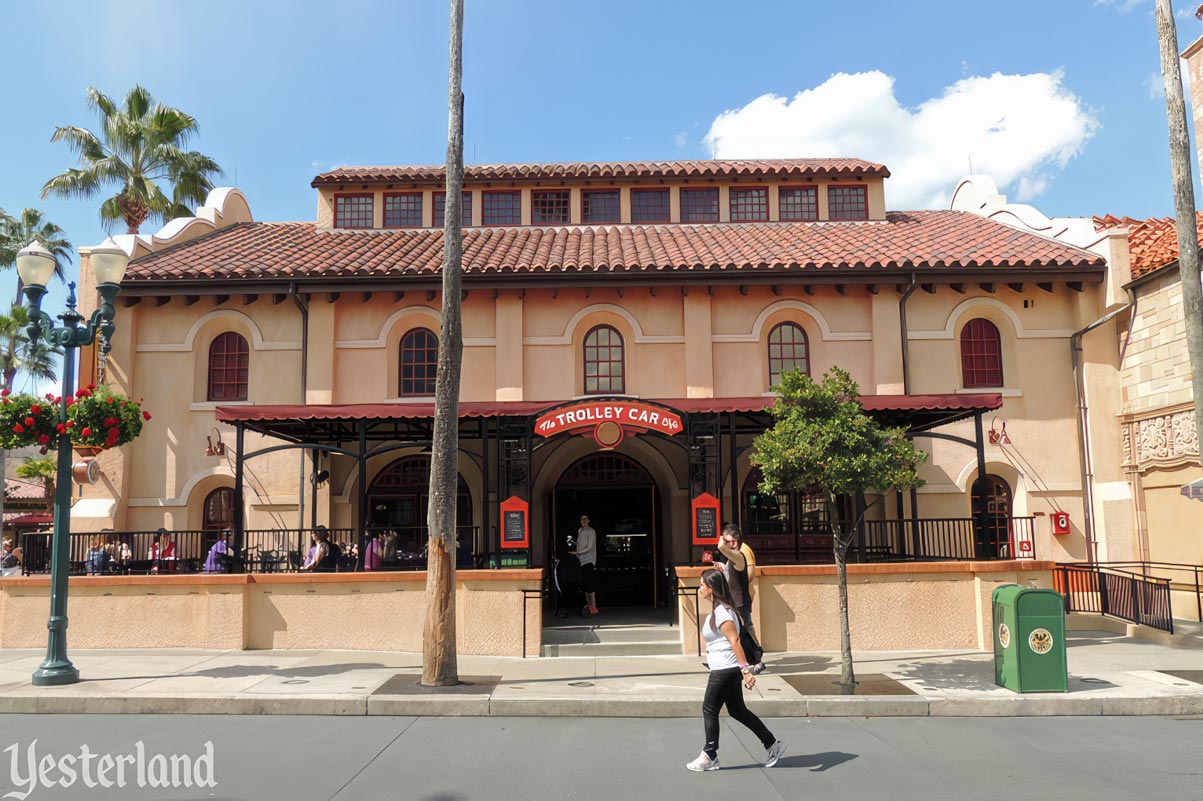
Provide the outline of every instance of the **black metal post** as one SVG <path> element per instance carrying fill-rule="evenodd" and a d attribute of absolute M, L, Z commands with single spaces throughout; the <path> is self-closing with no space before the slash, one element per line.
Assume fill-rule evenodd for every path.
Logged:
<path fill-rule="evenodd" d="M 318 502 L 318 488 L 317 475 L 320 471 L 320 451 L 316 449 L 312 450 L 313 470 L 313 475 L 311 499 L 311 528 L 316 529 L 318 516 L 317 506 Z"/>
<path fill-rule="evenodd" d="M 366 485 L 367 477 L 366 463 L 367 459 L 367 441 L 366 420 L 358 420 L 358 484 L 357 537 L 360 543 L 359 554 L 356 566 L 356 571 L 363 571 L 368 544 L 367 535 L 367 523 L 368 519 L 367 510 L 368 489 Z"/>
<path fill-rule="evenodd" d="M 239 554 L 245 535 L 245 520 L 244 489 L 245 477 L 244 454 L 245 430 L 242 421 L 235 422 L 236 430 L 235 459 L 235 479 L 233 509 L 233 518 L 234 552 Z"/>
<path fill-rule="evenodd" d="M 487 568 L 491 565 L 492 551 L 490 531 L 491 508 L 490 491 L 490 465 L 489 432 L 490 424 L 488 418 L 482 418 L 480 422 L 480 431 L 482 447 L 482 490 L 481 499 L 482 511 L 481 516 L 482 522 L 481 541 L 484 551 L 482 565 Z"/>
<path fill-rule="evenodd" d="M 737 526 L 741 526 L 741 510 L 739 500 L 740 489 L 738 480 L 737 433 L 734 413 L 729 413 L 729 441 L 730 467 L 730 496 L 731 511 L 728 518 Z"/>
<path fill-rule="evenodd" d="M 975 557 L 984 558 L 987 512 L 988 514 L 986 499 L 984 495 L 986 488 L 986 466 L 984 448 L 983 422 L 981 412 L 977 412 L 974 416 L 975 434 L 975 442 L 977 461 L 979 489 L 979 495 L 978 510 L 975 521 Z M 971 502 L 973 495 L 971 486 Z"/>

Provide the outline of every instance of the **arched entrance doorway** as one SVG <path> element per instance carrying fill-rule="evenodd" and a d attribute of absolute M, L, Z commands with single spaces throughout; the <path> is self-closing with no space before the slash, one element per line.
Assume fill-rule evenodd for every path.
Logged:
<path fill-rule="evenodd" d="M 657 578 L 663 558 L 659 534 L 661 501 L 655 483 L 646 469 L 632 458 L 613 452 L 601 452 L 584 457 L 565 470 L 557 483 L 553 497 L 553 536 L 548 537 L 550 550 L 554 551 L 570 535 L 576 535 L 581 515 L 587 515 L 597 533 L 598 555 L 597 577 L 599 606 L 659 606 L 667 601 L 660 597 Z"/>
<path fill-rule="evenodd" d="M 430 455 L 414 455 L 400 458 L 387 465 L 374 479 L 367 493 L 369 526 L 374 530 L 396 532 L 398 558 L 403 562 L 421 555 L 426 546 L 428 536 L 427 517 L 429 502 Z M 457 530 L 461 545 L 470 548 L 474 554 L 480 552 L 474 534 L 471 496 L 463 476 L 459 474 L 457 494 Z"/>
<path fill-rule="evenodd" d="M 995 475 L 988 475 L 974 481 L 971 490 L 971 510 L 974 520 L 984 511 L 984 526 L 976 530 L 975 549 L 977 558 L 1010 558 L 1010 524 L 1013 498 L 1011 489 L 1005 480 Z"/>

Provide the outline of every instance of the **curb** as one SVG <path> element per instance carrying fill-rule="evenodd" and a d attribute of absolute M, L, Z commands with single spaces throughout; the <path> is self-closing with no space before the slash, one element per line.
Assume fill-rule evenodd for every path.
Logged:
<path fill-rule="evenodd" d="M 485 693 L 473 695 L 440 696 L 368 696 L 345 694 L 297 696 L 263 695 L 200 696 L 30 695 L 0 697 L 0 714 L 125 714 L 380 716 L 569 717 L 622 717 L 691 718 L 700 715 L 700 700 L 640 700 L 601 698 L 498 699 Z M 1180 716 L 1203 715 L 1203 694 L 1145 697 L 1078 698 L 1061 696 L 1026 696 L 982 698 L 802 697 L 792 700 L 749 699 L 748 707 L 761 716 L 778 718 L 834 717 L 995 717 L 1074 716 Z"/>

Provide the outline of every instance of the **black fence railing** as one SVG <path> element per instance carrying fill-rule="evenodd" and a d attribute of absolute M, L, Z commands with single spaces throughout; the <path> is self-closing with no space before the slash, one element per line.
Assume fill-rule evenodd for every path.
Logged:
<path fill-rule="evenodd" d="M 973 518 L 923 518 L 916 520 L 877 520 L 865 522 L 864 561 L 949 560 L 1003 560 L 1035 557 L 1033 517 L 1012 517 L 1002 525 L 990 527 L 982 535 L 978 536 L 978 521 Z"/>
<path fill-rule="evenodd" d="M 1064 596 L 1066 611 L 1102 614 L 1173 633 L 1173 623 L 1170 581 L 1108 566 L 1085 564 L 1058 564 L 1054 570 L 1054 588 Z"/>
<path fill-rule="evenodd" d="M 1169 580 L 1171 593 L 1180 593 L 1179 601 L 1187 600 L 1194 608 L 1197 620 L 1203 621 L 1203 565 L 1183 563 L 1130 561 L 1132 562 L 1097 562 L 1098 566 L 1133 572 L 1148 578 L 1161 578 Z"/>
<path fill-rule="evenodd" d="M 214 572 L 267 573 L 300 571 L 312 557 L 316 529 L 254 529 L 245 531 L 240 544 L 229 538 L 224 552 L 212 553 L 220 531 L 176 530 L 163 535 L 156 531 L 121 531 L 70 534 L 69 546 L 69 572 L 73 575 L 110 574 L 139 575 Z M 338 546 L 337 571 L 374 570 L 425 570 L 428 530 L 424 527 L 383 527 L 371 529 L 359 536 L 351 528 L 327 528 L 331 541 Z M 20 534 L 23 573 L 29 574 L 49 573 L 51 560 L 49 532 Z M 478 527 L 464 526 L 458 529 L 457 567 L 464 568 L 484 567 L 485 557 Z"/>

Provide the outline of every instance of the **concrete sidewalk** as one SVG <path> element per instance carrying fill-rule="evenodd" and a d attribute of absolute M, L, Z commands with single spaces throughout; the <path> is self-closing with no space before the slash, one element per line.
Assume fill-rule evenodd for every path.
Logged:
<path fill-rule="evenodd" d="M 458 663 L 464 686 L 434 690 L 419 686 L 421 658 L 418 654 L 345 651 L 212 651 L 182 650 L 77 650 L 71 655 L 85 680 L 59 689 L 32 687 L 29 677 L 44 657 L 42 651 L 0 650 L 0 713 L 113 713 L 673 717 L 698 716 L 707 675 L 698 656 L 511 658 L 462 656 Z M 782 653 L 768 655 L 769 669 L 747 695 L 751 709 L 771 717 L 840 716 L 1203 715 L 1203 648 L 1158 644 L 1106 632 L 1082 631 L 1069 633 L 1070 693 L 1019 694 L 994 686 L 992 654 L 979 652 L 857 653 L 858 696 L 838 696 L 838 654 L 827 653 Z"/>

